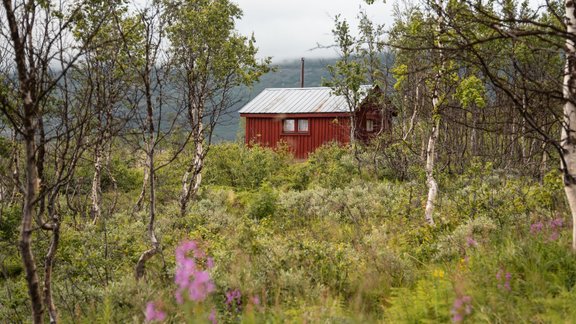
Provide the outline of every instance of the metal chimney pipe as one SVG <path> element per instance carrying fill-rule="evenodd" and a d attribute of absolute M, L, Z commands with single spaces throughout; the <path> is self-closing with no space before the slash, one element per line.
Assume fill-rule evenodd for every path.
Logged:
<path fill-rule="evenodd" d="M 303 88 L 304 88 L 304 63 L 305 61 L 303 57 L 301 59 L 301 68 L 300 83 L 300 87 Z"/>

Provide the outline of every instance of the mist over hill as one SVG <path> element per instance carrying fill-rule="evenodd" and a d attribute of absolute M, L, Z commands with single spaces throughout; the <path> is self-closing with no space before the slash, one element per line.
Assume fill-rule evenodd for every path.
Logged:
<path fill-rule="evenodd" d="M 263 76 L 260 81 L 251 88 L 242 89 L 240 92 L 241 100 L 226 116 L 223 116 L 222 121 L 214 131 L 214 142 L 231 141 L 236 140 L 239 136 L 238 132 L 240 119 L 238 112 L 242 107 L 266 88 L 291 88 L 300 87 L 301 59 L 295 59 L 293 60 L 286 60 L 280 63 L 275 64 L 276 71 L 270 72 Z M 335 64 L 337 58 L 328 58 L 326 59 L 309 59 L 305 60 L 305 71 L 304 73 L 305 87 L 312 87 L 321 86 L 322 80 L 330 78 L 326 66 Z"/>

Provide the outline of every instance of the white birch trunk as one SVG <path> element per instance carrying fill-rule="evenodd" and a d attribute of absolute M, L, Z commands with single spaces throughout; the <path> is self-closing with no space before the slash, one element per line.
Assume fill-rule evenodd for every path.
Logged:
<path fill-rule="evenodd" d="M 439 50 L 440 67 L 436 74 L 434 82 L 434 88 L 432 100 L 433 110 L 432 118 L 434 119 L 434 122 L 428 142 L 426 153 L 426 165 L 425 169 L 427 178 L 428 194 L 425 212 L 425 220 L 430 225 L 435 225 L 433 214 L 438 192 L 438 186 L 434 176 L 434 172 L 436 149 L 436 143 L 439 136 L 440 124 L 440 116 L 439 112 L 440 108 L 440 88 L 443 77 L 444 79 L 445 61 L 444 54 L 442 48 L 442 43 L 440 37 L 443 30 L 443 0 L 439 0 L 434 4 L 436 8 L 438 17 L 438 37 L 436 40 L 436 44 Z"/>
<path fill-rule="evenodd" d="M 180 200 L 180 209 L 181 216 L 185 216 L 186 210 L 189 202 L 197 193 L 200 187 L 202 179 L 202 175 L 204 152 L 204 148 L 202 142 L 198 142 L 196 146 L 196 151 L 194 159 L 192 163 L 187 170 L 184 175 L 182 179 L 182 188 Z"/>
<path fill-rule="evenodd" d="M 101 217 L 101 178 L 102 162 L 102 158 L 101 153 L 99 148 L 97 148 L 96 156 L 94 164 L 94 174 L 92 182 L 91 195 L 91 213 L 90 213 L 94 223 Z"/>
<path fill-rule="evenodd" d="M 148 186 L 149 180 L 149 176 L 148 157 L 146 157 L 146 161 L 144 167 L 143 165 L 144 172 L 143 177 L 142 188 L 140 194 L 136 203 L 133 209 L 134 212 L 138 212 L 142 209 L 146 192 L 146 190 Z"/>
<path fill-rule="evenodd" d="M 426 153 L 426 168 L 425 168 L 427 180 L 427 185 L 429 190 L 426 204 L 425 215 L 425 219 L 430 226 L 435 224 L 433 217 L 434 206 L 435 204 L 438 191 L 438 186 L 434 176 L 435 155 L 436 153 L 435 147 L 439 134 L 439 130 L 440 122 L 438 117 L 435 122 L 433 127 L 428 141 L 428 145 Z"/>
<path fill-rule="evenodd" d="M 565 191 L 572 215 L 573 223 L 573 232 L 572 249 L 576 252 L 576 133 L 576 106 L 575 102 L 576 98 L 576 48 L 573 40 L 567 37 L 565 46 L 566 56 L 566 60 L 563 83 L 563 94 L 566 101 L 564 107 L 564 117 L 560 143 L 564 151 L 563 157 L 564 161 L 562 167 L 564 171 L 564 177 Z M 567 35 L 576 36 L 576 10 L 574 0 L 565 0 Z"/>
<path fill-rule="evenodd" d="M 193 129 L 195 128 L 194 140 L 195 148 L 195 153 L 194 158 L 182 178 L 182 189 L 180 197 L 180 213 L 182 217 L 185 216 L 188 203 L 197 193 L 201 184 L 202 178 L 202 172 L 205 153 L 203 144 L 204 138 L 204 125 L 201 117 L 204 112 L 203 106 L 193 110 L 191 122 Z"/>

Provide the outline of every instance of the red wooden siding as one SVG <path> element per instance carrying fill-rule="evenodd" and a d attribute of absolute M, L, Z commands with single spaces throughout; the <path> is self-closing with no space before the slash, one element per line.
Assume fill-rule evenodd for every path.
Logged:
<path fill-rule="evenodd" d="M 275 115 L 271 116 L 255 115 L 252 116 L 246 115 L 246 144 L 256 143 L 268 147 L 276 147 L 278 142 L 285 142 L 293 152 L 295 157 L 301 159 L 307 158 L 308 154 L 315 151 L 319 147 L 330 142 L 337 142 L 342 144 L 346 144 L 350 142 L 349 125 L 349 118 L 342 114 L 327 116 L 289 114 L 291 115 Z M 282 126 L 282 122 L 284 118 L 295 119 L 308 119 L 309 132 L 305 133 L 297 133 L 289 134 L 283 133 Z"/>
<path fill-rule="evenodd" d="M 367 143 L 373 138 L 380 134 L 383 131 L 391 131 L 391 123 L 392 113 L 389 109 L 384 112 L 376 105 L 364 105 L 360 110 L 356 112 L 356 138 L 357 138 L 365 143 Z M 373 120 L 373 131 L 371 132 L 367 131 L 366 127 L 367 125 L 367 120 Z"/>
<path fill-rule="evenodd" d="M 240 113 L 245 119 L 246 134 L 245 139 L 247 145 L 256 144 L 268 147 L 275 147 L 281 142 L 286 143 L 297 159 L 306 159 L 309 153 L 314 152 L 318 147 L 331 142 L 337 142 L 346 146 L 350 141 L 350 114 L 343 112 L 334 112 L 330 113 Z M 390 131 L 392 118 L 394 111 L 387 108 L 383 113 L 380 105 L 375 100 L 368 100 L 355 112 L 356 128 L 356 139 L 366 143 L 383 132 Z M 308 133 L 283 133 L 283 123 L 284 119 L 294 119 L 296 124 L 298 119 L 308 119 Z M 373 124 L 373 131 L 367 131 L 367 120 L 371 120 Z"/>

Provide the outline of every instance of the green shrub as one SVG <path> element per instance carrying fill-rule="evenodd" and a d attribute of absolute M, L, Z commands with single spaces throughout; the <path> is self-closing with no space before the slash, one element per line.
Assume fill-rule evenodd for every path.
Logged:
<path fill-rule="evenodd" d="M 325 188 L 342 188 L 348 185 L 353 178 L 358 175 L 357 163 L 354 158 L 349 149 L 335 143 L 331 143 L 318 148 L 314 153 L 310 154 L 307 163 L 307 170 L 311 183 Z"/>
<path fill-rule="evenodd" d="M 242 144 L 234 143 L 223 143 L 212 147 L 206 159 L 205 178 L 205 183 L 213 185 L 234 187 L 238 189 L 255 189 L 282 169 L 287 167 L 291 158 L 286 151 L 278 150 L 277 151 L 256 145 L 249 148 Z"/>
<path fill-rule="evenodd" d="M 248 204 L 248 213 L 249 217 L 253 218 L 258 220 L 275 214 L 278 197 L 277 193 L 269 186 L 269 185 L 265 184 L 253 195 L 252 200 Z"/>

